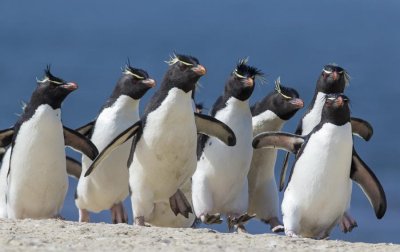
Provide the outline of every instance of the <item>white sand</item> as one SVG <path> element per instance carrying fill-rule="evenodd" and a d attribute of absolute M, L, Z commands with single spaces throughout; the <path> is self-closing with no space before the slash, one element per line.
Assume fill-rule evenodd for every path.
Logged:
<path fill-rule="evenodd" d="M 363 251 L 400 251 L 400 245 L 394 244 L 383 244 L 353 243 L 341 241 L 319 241 L 308 239 L 289 238 L 281 235 L 263 234 L 264 235 L 230 234 L 220 233 L 207 229 L 183 229 L 144 227 L 134 227 L 130 225 L 122 224 L 115 225 L 102 223 L 92 224 L 83 224 L 75 222 L 56 220 L 23 220 L 17 221 L 0 219 L 0 251 L 131 251 L 135 250 L 148 251 L 160 250 L 164 251 L 246 251 L 250 250 L 275 251 Z"/>

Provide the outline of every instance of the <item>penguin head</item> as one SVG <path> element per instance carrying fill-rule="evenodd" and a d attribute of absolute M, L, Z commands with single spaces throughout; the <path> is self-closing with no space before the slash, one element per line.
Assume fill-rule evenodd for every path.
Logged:
<path fill-rule="evenodd" d="M 77 84 L 71 82 L 67 82 L 60 78 L 56 77 L 52 75 L 50 69 L 49 65 L 45 70 L 45 77 L 41 80 L 37 80 L 38 85 L 31 98 L 31 101 L 34 100 L 42 104 L 48 104 L 55 109 L 60 108 L 63 101 L 67 96 L 70 93 L 78 88 Z"/>
<path fill-rule="evenodd" d="M 299 98 L 299 94 L 295 89 L 283 86 L 280 83 L 280 77 L 275 81 L 275 90 L 271 98 L 272 105 L 271 107 L 273 112 L 279 116 L 283 120 L 289 120 L 299 109 L 303 108 L 304 104 L 303 100 Z"/>
<path fill-rule="evenodd" d="M 133 99 L 137 100 L 143 97 L 144 94 L 151 88 L 155 87 L 156 83 L 155 80 L 151 79 L 146 71 L 142 70 L 143 69 L 134 68 L 128 63 L 123 70 L 122 75 L 117 84 L 112 95 L 116 97 L 123 94 L 129 96 Z"/>
<path fill-rule="evenodd" d="M 348 85 L 350 77 L 348 73 L 342 67 L 338 66 L 335 64 L 327 64 L 329 65 L 325 65 L 317 82 L 317 90 L 318 92 L 329 93 L 343 93 L 346 86 Z"/>
<path fill-rule="evenodd" d="M 327 94 L 326 96 L 325 103 L 323 109 L 321 121 L 325 121 L 333 123 L 337 125 L 342 125 L 350 121 L 350 117 L 349 98 L 342 93 L 336 93 L 332 94 Z"/>
<path fill-rule="evenodd" d="M 206 68 L 200 64 L 197 58 L 191 56 L 179 54 L 174 54 L 169 61 L 165 62 L 170 65 L 162 83 L 162 86 L 169 88 L 177 87 L 185 92 L 188 92 L 194 90 L 198 81 L 200 77 L 206 74 Z"/>
<path fill-rule="evenodd" d="M 255 86 L 255 82 L 256 78 L 263 78 L 263 73 L 258 69 L 254 67 L 247 65 L 247 59 L 241 59 L 234 70 L 231 74 L 225 86 L 225 90 L 224 95 L 227 97 L 234 97 L 242 101 L 249 99 L 253 91 Z"/>
<path fill-rule="evenodd" d="M 287 87 L 281 85 L 279 76 L 275 83 L 275 90 L 267 95 L 261 102 L 256 103 L 256 105 L 252 107 L 252 115 L 255 116 L 264 112 L 265 111 L 269 110 L 273 112 L 281 119 L 286 121 L 293 117 L 299 109 L 303 108 L 304 104 L 303 100 L 300 99 L 298 93 L 295 89 Z"/>

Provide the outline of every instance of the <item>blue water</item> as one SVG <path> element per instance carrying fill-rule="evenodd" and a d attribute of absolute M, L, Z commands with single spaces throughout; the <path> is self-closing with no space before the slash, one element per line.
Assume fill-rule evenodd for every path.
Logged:
<path fill-rule="evenodd" d="M 250 63 L 262 69 L 267 75 L 268 84 L 257 86 L 250 101 L 255 102 L 273 89 L 273 80 L 280 75 L 283 83 L 297 89 L 307 105 L 310 101 L 315 87 L 316 79 L 324 64 L 336 62 L 348 70 L 352 78 L 346 93 L 351 99 L 353 115 L 368 120 L 374 127 L 374 136 L 370 142 L 355 140 L 358 152 L 374 171 L 384 186 L 388 201 L 387 213 L 382 220 L 376 220 L 371 207 L 361 191 L 355 185 L 350 210 L 360 226 L 349 234 L 344 235 L 336 229 L 330 238 L 354 241 L 400 243 L 400 196 L 398 182 L 400 176 L 398 134 L 399 117 L 398 106 L 400 88 L 398 75 L 400 62 L 399 1 L 392 0 L 380 1 L 376 0 L 332 1 L 320 0 L 298 1 L 209 1 L 147 1 L 143 4 L 136 1 L 22 1 L 0 1 L 0 129 L 14 124 L 20 111 L 20 100 L 28 100 L 35 85 L 35 77 L 41 78 L 45 65 L 51 63 L 54 75 L 79 83 L 79 90 L 70 95 L 63 104 L 63 121 L 66 126 L 77 127 L 94 118 L 111 91 L 120 74 L 120 69 L 129 57 L 133 65 L 147 70 L 151 76 L 160 82 L 167 66 L 164 62 L 173 51 L 195 55 L 209 72 L 201 80 L 202 88 L 196 96 L 209 108 L 223 89 L 223 84 L 239 58 L 250 56 Z M 62 213 L 68 220 L 77 220 L 77 212 L 73 200 L 75 181 L 71 180 L 70 189 Z M 267 227 L 253 220 L 247 227 L 251 233 L 268 232 Z M 303 111 L 300 111 L 285 127 L 286 131 L 293 132 Z M 93 215 L 93 221 L 109 221 L 109 212 Z M 142 108 L 152 94 L 153 89 L 142 100 Z M 226 232 L 226 225 L 219 225 L 212 228 Z"/>

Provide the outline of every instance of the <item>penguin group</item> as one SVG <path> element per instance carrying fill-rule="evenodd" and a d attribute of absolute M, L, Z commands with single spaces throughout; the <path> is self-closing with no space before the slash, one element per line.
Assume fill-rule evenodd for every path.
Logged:
<path fill-rule="evenodd" d="M 175 53 L 167 62 L 168 68 L 158 88 L 145 107 L 144 112 L 140 115 L 139 102 L 149 89 L 155 89 L 157 83 L 145 70 L 131 66 L 129 62 L 124 67 L 112 93 L 94 118 L 74 129 L 64 126 L 61 119 L 61 105 L 65 98 L 79 87 L 52 74 L 50 67 L 46 67 L 43 79 L 37 81 L 37 86 L 14 126 L 0 131 L 1 164 L 0 175 L 0 218 L 21 219 L 61 218 L 60 213 L 68 188 L 68 175 L 78 180 L 74 201 L 79 211 L 79 222 L 90 222 L 90 213 L 111 210 L 111 223 L 128 223 L 128 215 L 122 203 L 129 196 L 132 204 L 133 224 L 141 226 L 180 227 L 196 227 L 199 223 L 218 224 L 226 220 L 229 231 L 246 232 L 245 223 L 254 218 L 268 225 L 273 233 L 284 232 L 287 236 L 326 239 L 336 225 L 344 232 L 349 232 L 358 225 L 349 212 L 353 180 L 360 186 L 370 202 L 378 220 L 385 215 L 387 204 L 383 187 L 372 171 L 357 153 L 353 143 L 353 135 L 369 141 L 373 134 L 372 126 L 365 120 L 351 116 L 348 97 L 343 93 L 350 79 L 346 70 L 334 64 L 324 66 L 318 78 L 314 96 L 294 134 L 281 131 L 287 121 L 305 106 L 296 89 L 282 85 L 280 78 L 276 79 L 273 91 L 254 104 L 249 101 L 258 82 L 264 82 L 264 74 L 260 69 L 248 64 L 248 59 L 239 60 L 228 74 L 221 96 L 217 98 L 208 115 L 202 112 L 203 105 L 195 102 L 195 93 L 199 79 L 207 73 L 206 69 L 196 57 Z M 279 149 L 287 152 L 278 183 L 274 180 L 277 154 Z M 83 154 L 80 162 L 68 156 L 65 151 L 66 145 Z M 296 156 L 286 183 L 290 152 Z M 281 209 L 278 190 L 284 190 Z"/>

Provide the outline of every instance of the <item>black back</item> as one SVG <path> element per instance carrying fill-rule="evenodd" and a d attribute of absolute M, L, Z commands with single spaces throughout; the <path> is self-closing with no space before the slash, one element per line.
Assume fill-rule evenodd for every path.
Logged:
<path fill-rule="evenodd" d="M 292 103 L 295 99 L 299 98 L 299 94 L 295 89 L 286 87 L 280 85 L 281 93 L 276 90 L 271 92 L 260 101 L 255 103 L 251 108 L 252 116 L 256 116 L 268 110 L 274 112 L 280 119 L 285 120 L 289 120 L 301 107 L 293 103 Z"/>
<path fill-rule="evenodd" d="M 247 60 L 240 60 L 237 65 L 233 72 L 229 76 L 225 84 L 223 95 L 218 98 L 214 104 L 211 110 L 211 116 L 215 117 L 216 113 L 226 107 L 226 102 L 232 97 L 242 101 L 248 100 L 253 92 L 255 85 L 255 81 L 258 77 L 262 78 L 263 74 L 260 70 L 254 67 L 247 65 Z M 207 141 L 209 137 L 202 134 L 198 136 L 198 140 L 197 155 L 199 159 Z M 252 85 L 247 84 L 250 79 Z"/>

